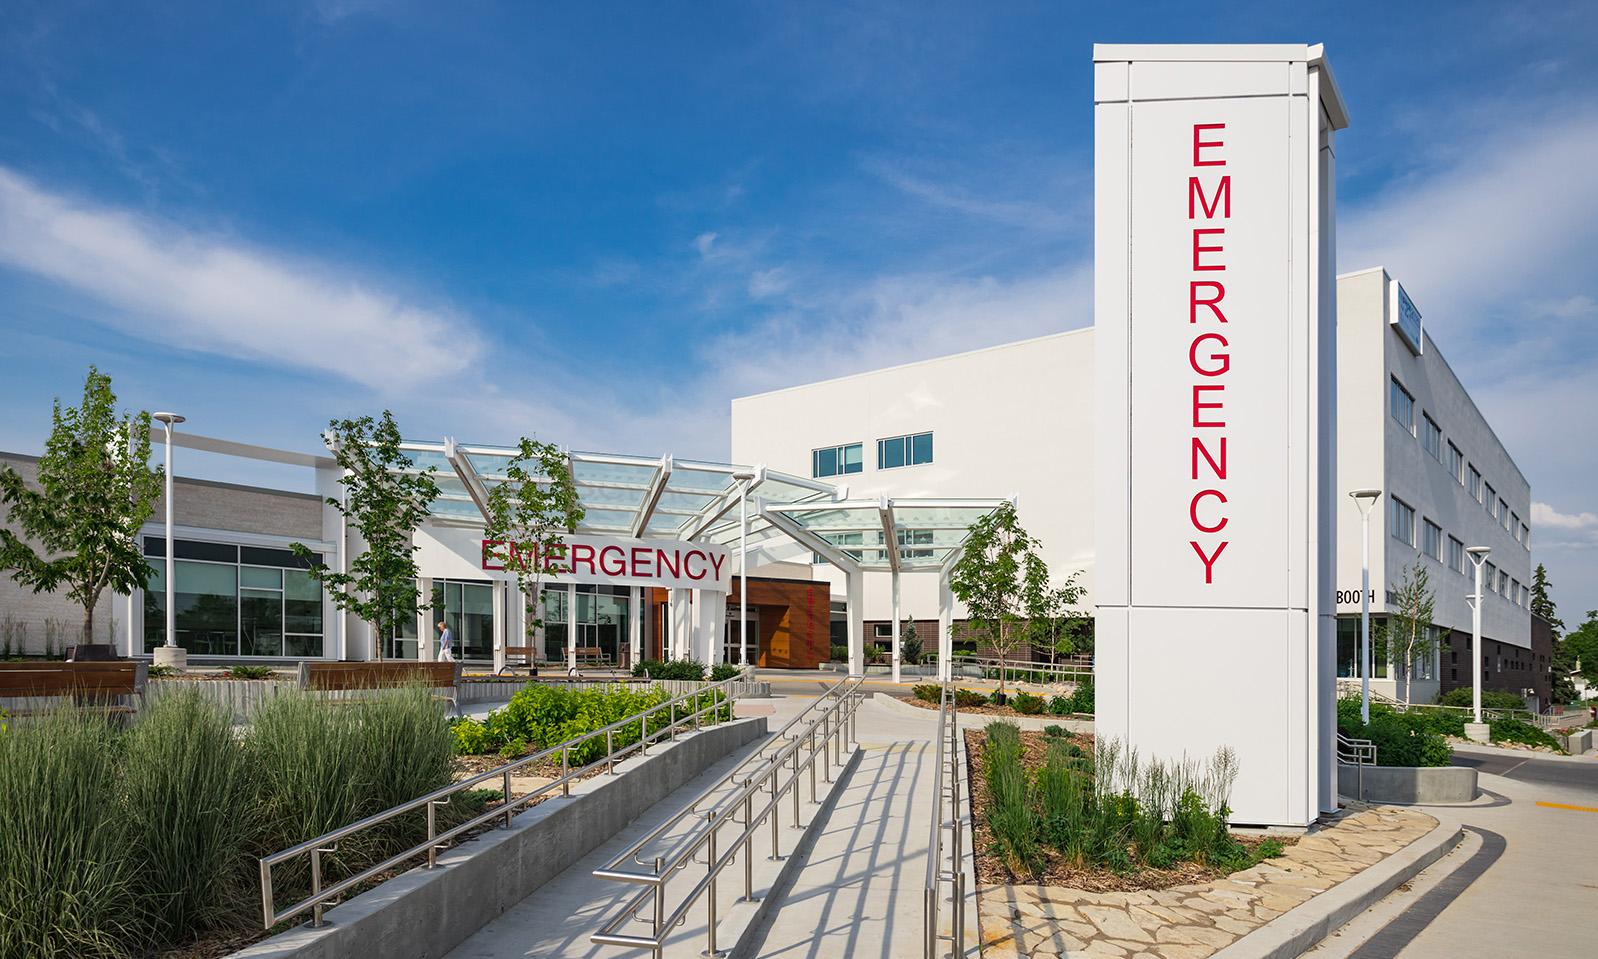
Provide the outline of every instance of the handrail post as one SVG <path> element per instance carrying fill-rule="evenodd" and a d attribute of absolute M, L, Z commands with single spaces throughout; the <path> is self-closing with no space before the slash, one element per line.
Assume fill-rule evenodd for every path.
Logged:
<path fill-rule="evenodd" d="M 569 782 L 569 746 L 563 745 L 562 750 L 562 775 L 561 784 L 563 797 L 570 797 Z"/>
<path fill-rule="evenodd" d="M 324 925 L 323 912 L 323 904 L 320 897 L 322 873 L 321 866 L 321 848 L 316 848 L 311 851 L 312 894 L 314 898 L 312 926 L 318 928 Z"/>
<path fill-rule="evenodd" d="M 614 754 L 613 731 L 607 730 L 606 734 L 607 754 L 607 775 L 615 775 L 614 768 Z"/>
<path fill-rule="evenodd" d="M 745 890 L 742 902 L 751 903 L 758 901 L 753 892 L 752 866 L 753 858 L 752 849 L 754 826 L 752 815 L 753 801 L 753 789 L 745 792 L 744 807 L 744 851 L 743 849 Z"/>
<path fill-rule="evenodd" d="M 436 867 L 436 860 L 437 846 L 435 841 L 436 831 L 436 804 L 429 801 L 426 805 L 427 830 L 428 846 L 427 857 L 428 861 L 427 868 L 432 869 Z"/>
<path fill-rule="evenodd" d="M 506 769 L 503 778 L 504 828 L 510 829 L 514 813 L 511 807 L 512 799 L 512 787 L 510 770 Z"/>
<path fill-rule="evenodd" d="M 800 820 L 800 800 L 798 775 L 799 777 L 799 750 L 795 748 L 791 751 L 792 761 L 792 774 L 790 778 L 790 784 L 792 796 L 792 804 L 793 822 L 791 828 L 795 830 L 801 829 Z"/>
<path fill-rule="evenodd" d="M 665 892 L 664 859 L 657 856 L 654 860 L 655 890 L 652 923 L 652 938 L 654 945 L 651 951 L 655 959 L 661 959 L 663 952 L 663 925 L 665 913 Z"/>
<path fill-rule="evenodd" d="M 717 904 L 718 848 L 717 837 L 718 825 L 715 811 L 711 810 L 705 815 L 710 824 L 708 839 L 707 868 L 708 874 L 707 914 L 707 948 L 700 954 L 708 959 L 716 959 L 727 954 L 718 950 L 716 937 L 717 927 Z"/>

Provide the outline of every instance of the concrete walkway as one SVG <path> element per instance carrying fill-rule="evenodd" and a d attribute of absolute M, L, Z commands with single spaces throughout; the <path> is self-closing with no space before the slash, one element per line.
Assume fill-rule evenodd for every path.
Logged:
<path fill-rule="evenodd" d="M 1598 776 L 1598 762 L 1521 752 L 1478 767 L 1484 796 L 1471 806 L 1417 806 L 1443 822 L 1464 825 L 1468 837 L 1459 850 L 1426 871 L 1406 889 L 1389 897 L 1307 955 L 1320 959 L 1447 959 L 1466 956 L 1590 959 L 1598 941 Z M 1474 750 L 1471 759 L 1489 759 L 1488 750 Z"/>
<path fill-rule="evenodd" d="M 923 719 L 867 700 L 858 717 L 858 733 L 863 751 L 860 763 L 847 780 L 824 827 L 799 864 L 800 869 L 767 927 L 753 931 L 748 955 L 781 959 L 834 959 L 838 957 L 923 957 L 923 903 L 936 757 L 936 713 L 929 711 Z M 975 879 L 968 877 L 966 955 L 977 956 Z"/>

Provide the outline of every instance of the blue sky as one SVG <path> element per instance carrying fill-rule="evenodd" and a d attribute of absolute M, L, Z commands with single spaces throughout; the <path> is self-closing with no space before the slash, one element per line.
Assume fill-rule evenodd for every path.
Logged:
<path fill-rule="evenodd" d="M 0 38 L 0 449 L 38 450 L 51 396 L 73 396 L 89 362 L 110 372 L 125 403 L 187 412 L 194 431 L 307 450 L 329 417 L 393 407 L 409 435 L 504 443 L 525 432 L 586 448 L 725 457 L 730 397 L 1091 323 L 1091 46 L 1092 42 L 1323 41 L 1354 118 L 1339 140 L 1340 269 L 1386 264 L 1417 300 L 1434 335 L 1534 485 L 1537 560 L 1547 561 L 1567 621 L 1598 602 L 1598 177 L 1598 105 L 1593 96 L 1598 7 L 1589 4 L 1117 4 L 430 4 L 357 0 L 267 4 L 7 2 Z"/>

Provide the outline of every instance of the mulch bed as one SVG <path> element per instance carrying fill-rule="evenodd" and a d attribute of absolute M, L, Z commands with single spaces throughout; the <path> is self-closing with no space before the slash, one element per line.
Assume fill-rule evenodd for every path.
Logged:
<path fill-rule="evenodd" d="M 975 714 L 1001 716 L 1011 718 L 1048 719 L 1093 719 L 1092 714 L 1056 714 L 1046 711 L 1035 714 L 1027 714 L 1019 713 L 1008 705 L 999 706 L 989 704 L 975 707 L 961 706 L 956 709 L 959 714 Z M 911 696 L 905 697 L 902 701 L 921 708 L 936 711 L 940 704 L 928 702 Z"/>
<path fill-rule="evenodd" d="M 995 843 L 985 818 L 991 803 L 985 780 L 982 751 L 986 733 L 981 730 L 966 730 L 966 738 L 976 879 L 982 885 L 1036 884 L 1079 889 L 1095 892 L 1157 890 L 1223 878 L 1229 872 L 1192 863 L 1182 863 L 1167 869 L 1137 866 L 1124 873 L 1098 866 L 1078 867 L 1068 864 L 1057 851 L 1047 846 L 1042 847 L 1044 866 L 1037 875 L 1021 876 L 1014 873 L 1002 858 L 991 853 Z M 1023 764 L 1031 772 L 1045 764 L 1048 737 L 1043 732 L 1022 730 Z M 1080 733 L 1069 739 L 1091 755 L 1094 744 L 1093 734 Z M 1268 836 L 1234 836 L 1251 850 Z M 1273 837 L 1285 847 L 1297 841 L 1293 836 Z"/>

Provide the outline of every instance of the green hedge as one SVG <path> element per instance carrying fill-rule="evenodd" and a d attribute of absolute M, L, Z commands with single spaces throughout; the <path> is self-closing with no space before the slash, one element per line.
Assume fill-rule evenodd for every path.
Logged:
<path fill-rule="evenodd" d="M 1372 740 L 1377 750 L 1377 764 L 1381 766 L 1414 767 L 1437 767 L 1449 765 L 1452 750 L 1439 730 L 1451 728 L 1454 723 L 1463 721 L 1440 710 L 1417 710 L 1401 714 L 1385 704 L 1372 703 L 1370 707 L 1370 724 L 1363 724 L 1360 719 L 1360 699 L 1343 698 L 1337 704 L 1339 731 L 1347 737 Z"/>
<path fill-rule="evenodd" d="M 1050 698 L 1048 705 L 1048 711 L 1056 715 L 1064 715 L 1078 713 L 1092 715 L 1095 711 L 1095 692 L 1092 680 L 1083 680 L 1070 696 L 1057 695 Z"/>
<path fill-rule="evenodd" d="M 635 665 L 632 672 L 635 677 L 642 677 L 646 675 L 653 680 L 692 681 L 703 681 L 706 677 L 706 668 L 704 664 L 691 659 L 664 661 L 644 660 Z"/>
<path fill-rule="evenodd" d="M 1496 690 L 1482 690 L 1482 707 L 1490 709 L 1508 709 L 1523 710 L 1527 708 L 1524 698 L 1512 693 Z M 1450 690 L 1439 697 L 1438 705 L 1470 708 L 1474 707 L 1473 696 L 1473 688 L 1461 687 Z"/>
<path fill-rule="evenodd" d="M 1550 734 L 1533 725 L 1514 718 L 1505 717 L 1489 720 L 1490 739 L 1494 742 L 1510 742 L 1551 748 L 1559 752 L 1565 751 L 1561 743 Z"/>
<path fill-rule="evenodd" d="M 462 718 L 453 723 L 455 747 L 463 754 L 501 753 L 509 758 L 544 749 L 608 726 L 673 698 L 660 685 L 639 690 L 618 685 L 614 688 L 573 690 L 565 686 L 532 684 L 517 692 L 505 706 L 493 712 L 483 721 Z M 715 721 L 731 718 L 731 703 L 718 692 L 707 691 L 681 705 L 679 716 L 716 704 Z M 598 737 L 570 750 L 573 763 L 586 764 L 604 756 L 605 740 Z M 612 734 L 612 742 L 617 749 L 638 741 L 642 735 L 638 724 L 626 725 Z M 663 710 L 648 717 L 648 728 L 651 733 L 670 724 L 671 710 Z"/>

